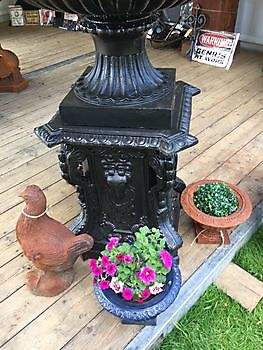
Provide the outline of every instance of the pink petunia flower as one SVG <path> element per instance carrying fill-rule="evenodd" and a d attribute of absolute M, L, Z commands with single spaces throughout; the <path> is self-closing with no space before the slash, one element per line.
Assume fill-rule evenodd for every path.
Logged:
<path fill-rule="evenodd" d="M 149 289 L 145 289 L 142 293 L 142 298 L 144 299 L 148 298 L 151 294 L 150 290 Z"/>
<path fill-rule="evenodd" d="M 172 262 L 172 257 L 170 253 L 164 249 L 160 252 L 160 256 L 162 260 L 164 267 L 168 269 L 171 269 L 173 261 Z"/>
<path fill-rule="evenodd" d="M 113 237 L 111 238 L 110 238 L 109 242 L 106 247 L 107 250 L 110 251 L 117 245 L 120 239 L 117 237 Z"/>
<path fill-rule="evenodd" d="M 93 278 L 93 282 L 95 285 L 98 281 L 96 278 Z"/>
<path fill-rule="evenodd" d="M 103 290 L 108 289 L 110 285 L 110 281 L 106 280 L 103 280 L 99 282 L 99 286 L 101 290 Z"/>
<path fill-rule="evenodd" d="M 105 266 L 109 263 L 109 256 L 102 256 L 101 261 L 102 261 L 102 265 Z"/>
<path fill-rule="evenodd" d="M 143 266 L 141 270 L 139 275 L 139 279 L 144 283 L 147 285 L 155 281 L 156 277 L 155 271 L 149 267 L 147 266 Z"/>
<path fill-rule="evenodd" d="M 98 276 L 102 274 L 103 273 L 103 269 L 101 267 L 97 266 L 93 267 L 91 267 L 92 273 L 96 276 Z"/>
<path fill-rule="evenodd" d="M 149 289 L 145 289 L 142 293 L 141 298 L 140 296 L 137 300 L 137 302 L 141 303 L 145 301 L 151 294 L 150 290 Z"/>
<path fill-rule="evenodd" d="M 122 297 L 126 300 L 128 301 L 132 299 L 133 297 L 133 293 L 132 289 L 128 288 L 125 288 L 122 293 Z"/>
<path fill-rule="evenodd" d="M 116 256 L 118 257 L 116 257 L 119 262 L 123 261 L 124 259 L 124 254 L 121 253 Z"/>
<path fill-rule="evenodd" d="M 117 245 L 120 239 L 119 237 L 111 237 L 109 241 L 111 243 L 115 245 Z"/>
<path fill-rule="evenodd" d="M 123 282 L 118 280 L 117 278 L 113 277 L 110 283 L 110 288 L 114 290 L 115 293 L 119 293 L 123 292 L 123 288 L 124 284 Z"/>
<path fill-rule="evenodd" d="M 90 260 L 89 264 L 91 268 L 98 266 L 97 265 L 97 260 L 95 259 L 90 259 Z"/>
<path fill-rule="evenodd" d="M 144 298 L 140 297 L 137 299 L 137 300 L 138 303 L 142 303 L 146 300 Z"/>
<path fill-rule="evenodd" d="M 106 267 L 106 273 L 111 276 L 114 276 L 115 272 L 116 274 L 117 268 L 117 267 L 115 263 L 108 263 Z"/>
<path fill-rule="evenodd" d="M 124 259 L 125 264 L 128 264 L 133 262 L 133 257 L 129 255 L 125 255 L 123 261 Z"/>

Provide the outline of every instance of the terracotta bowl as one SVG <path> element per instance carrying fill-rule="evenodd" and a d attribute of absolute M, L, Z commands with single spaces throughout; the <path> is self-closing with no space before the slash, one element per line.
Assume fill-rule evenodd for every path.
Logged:
<path fill-rule="evenodd" d="M 248 195 L 244 192 L 234 185 L 220 180 L 200 180 L 189 185 L 185 188 L 182 194 L 181 199 L 181 203 L 185 213 L 195 221 L 202 225 L 209 226 L 209 227 L 226 229 L 231 228 L 240 224 L 249 218 L 253 209 L 252 204 Z M 195 205 L 193 200 L 194 194 L 197 190 L 200 185 L 206 184 L 207 183 L 225 183 L 234 193 L 238 201 L 238 208 L 235 212 L 230 215 L 226 217 L 217 217 L 208 215 L 197 209 Z"/>
<path fill-rule="evenodd" d="M 187 1 L 183 0 L 110 0 L 83 0 L 79 1 L 71 0 L 26 0 L 28 3 L 42 7 L 59 11 L 64 11 L 72 13 L 84 14 L 94 16 L 126 16 L 128 17 L 140 14 L 149 14 L 158 10 L 161 9 L 182 4 Z"/>

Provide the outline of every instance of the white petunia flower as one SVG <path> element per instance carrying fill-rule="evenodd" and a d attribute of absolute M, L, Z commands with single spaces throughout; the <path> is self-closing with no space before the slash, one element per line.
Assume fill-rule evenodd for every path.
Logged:
<path fill-rule="evenodd" d="M 157 281 L 153 286 L 149 287 L 149 289 L 152 295 L 155 295 L 163 291 L 163 288 L 161 288 L 165 285 L 161 283 L 157 283 Z"/>
<path fill-rule="evenodd" d="M 123 290 L 124 284 L 121 280 L 120 282 L 116 277 L 113 277 L 110 283 L 110 287 L 117 295 L 117 293 L 121 293 Z"/>

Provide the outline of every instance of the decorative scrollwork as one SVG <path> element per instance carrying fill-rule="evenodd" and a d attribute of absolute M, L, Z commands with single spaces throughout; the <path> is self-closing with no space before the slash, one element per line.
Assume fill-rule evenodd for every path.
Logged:
<path fill-rule="evenodd" d="M 141 147 L 147 149 L 155 149 L 166 155 L 179 152 L 184 149 L 192 146 L 198 142 L 197 138 L 188 134 L 181 132 L 171 135 L 166 135 L 159 132 L 151 131 L 151 137 L 149 131 L 145 130 L 144 143 L 142 147 L 141 143 L 141 139 L 134 135 L 125 135 L 125 131 L 123 135 L 119 135 L 117 140 L 113 130 L 111 132 L 108 128 L 101 139 L 101 134 L 98 133 L 98 129 L 94 130 L 91 127 L 84 132 L 80 130 L 78 132 L 69 129 L 61 130 L 53 130 L 52 124 L 48 123 L 37 128 L 35 128 L 35 132 L 40 139 L 41 139 L 50 147 L 63 143 L 81 145 L 101 145 L 127 147 Z"/>
<path fill-rule="evenodd" d="M 110 56 L 105 54 L 97 53 L 95 64 L 90 71 L 84 73 L 74 85 L 74 91 L 77 97 L 83 101 L 99 106 L 106 105 L 122 106 L 125 105 L 139 105 L 145 103 L 154 101 L 161 98 L 170 91 L 170 87 L 167 81 L 165 74 L 152 66 L 148 58 L 145 50 L 141 50 L 143 51 L 132 54 L 120 56 Z M 147 79 L 141 77 L 142 71 Z"/>
<path fill-rule="evenodd" d="M 153 152 L 150 161 L 150 165 L 155 172 L 158 180 L 155 185 L 151 188 L 150 193 L 155 207 L 154 210 L 157 211 L 157 218 L 159 227 L 162 233 L 164 234 L 168 247 L 174 256 L 177 256 L 177 250 L 182 246 L 182 240 L 178 232 L 178 225 L 180 206 L 178 202 L 180 198 L 175 190 L 176 177 L 177 155 L 175 154 L 169 157 L 166 157 L 157 152 Z"/>

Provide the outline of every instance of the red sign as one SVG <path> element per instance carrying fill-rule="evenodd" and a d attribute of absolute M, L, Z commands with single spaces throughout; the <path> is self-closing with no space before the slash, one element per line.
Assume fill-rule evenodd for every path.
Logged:
<path fill-rule="evenodd" d="M 209 64 L 218 67 L 229 69 L 231 65 L 233 58 L 235 50 L 239 37 L 239 33 L 235 33 L 219 32 L 204 30 L 200 30 L 198 33 L 196 38 L 192 55 L 192 59 L 201 63 Z"/>
<path fill-rule="evenodd" d="M 208 33 L 204 33 L 200 35 L 199 40 L 201 44 L 207 47 L 222 48 L 231 48 L 233 43 L 233 40 L 228 37 L 228 36 L 220 34 Z"/>

